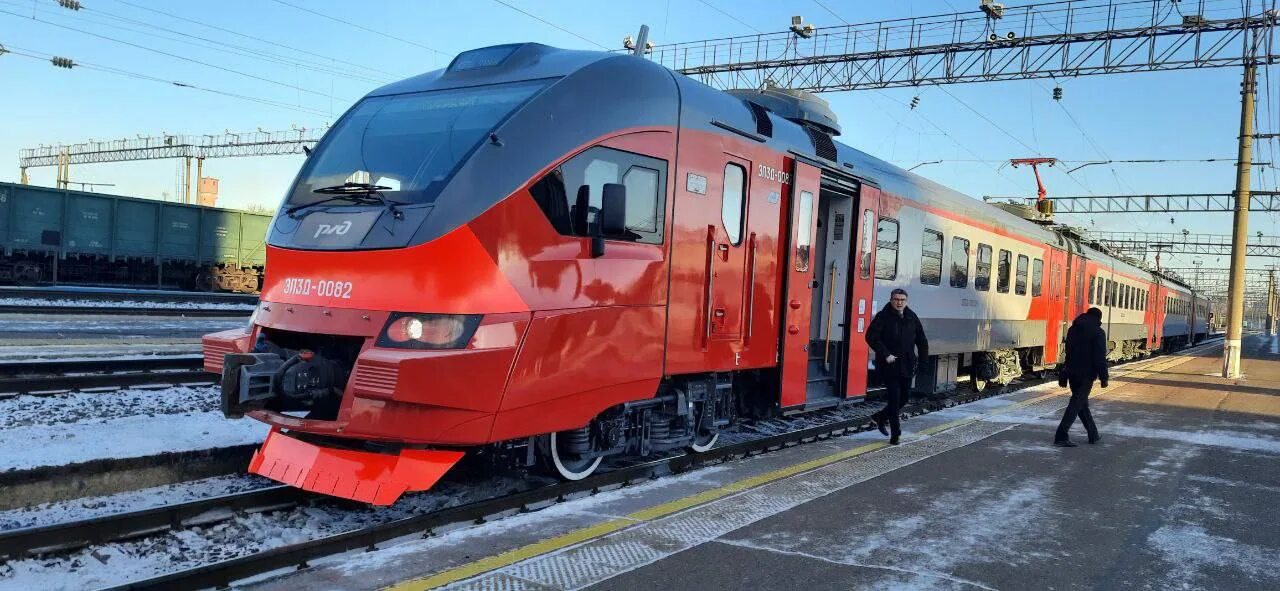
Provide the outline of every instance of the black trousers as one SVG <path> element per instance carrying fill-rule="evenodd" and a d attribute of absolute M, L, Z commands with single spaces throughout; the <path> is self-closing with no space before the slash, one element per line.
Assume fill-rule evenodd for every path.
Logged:
<path fill-rule="evenodd" d="M 906 405 L 909 400 L 912 378 L 911 376 L 886 376 L 883 380 L 886 387 L 886 406 L 872 417 L 879 422 L 888 421 L 891 435 L 897 436 L 901 435 L 900 416 L 902 407 Z"/>
<path fill-rule="evenodd" d="M 1069 379 L 1069 384 L 1072 394 L 1069 402 L 1055 434 L 1055 441 L 1065 441 L 1069 439 L 1069 430 L 1078 416 L 1081 422 L 1085 428 L 1090 439 L 1098 438 L 1098 431 L 1088 406 L 1088 398 L 1093 385 L 1093 380 L 1074 379 Z"/>

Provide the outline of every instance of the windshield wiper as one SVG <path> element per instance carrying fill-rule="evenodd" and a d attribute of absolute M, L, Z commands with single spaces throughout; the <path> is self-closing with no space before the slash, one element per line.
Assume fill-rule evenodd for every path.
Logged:
<path fill-rule="evenodd" d="M 383 190 L 390 190 L 392 187 L 371 184 L 367 183 L 347 182 L 343 184 L 314 189 L 312 193 L 327 194 L 352 195 L 354 194 L 361 195 L 373 194 Z"/>
<path fill-rule="evenodd" d="M 391 189 L 391 187 L 362 183 L 347 182 L 343 184 L 313 189 L 313 193 L 332 196 L 317 201 L 299 205 L 289 208 L 285 213 L 291 216 L 296 212 L 313 206 L 336 201 L 345 201 L 357 204 L 366 204 L 379 203 L 389 210 L 395 219 L 401 219 L 402 215 L 396 207 L 399 203 L 385 198 L 380 191 Z"/>
<path fill-rule="evenodd" d="M 294 206 L 285 211 L 286 215 L 292 216 L 295 212 L 315 206 L 336 201 L 344 201 L 359 204 L 364 204 L 375 203 L 378 201 L 359 194 L 341 194 L 316 201 Z"/>

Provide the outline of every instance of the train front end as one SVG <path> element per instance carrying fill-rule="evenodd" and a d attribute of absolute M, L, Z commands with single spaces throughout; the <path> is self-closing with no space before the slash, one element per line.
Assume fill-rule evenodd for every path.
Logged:
<path fill-rule="evenodd" d="M 376 90 L 351 108 L 307 157 L 267 236 L 267 271 L 260 303 L 246 327 L 204 337 L 204 369 L 221 375 L 222 411 L 230 418 L 248 417 L 270 424 L 269 434 L 250 462 L 249 471 L 307 490 L 377 504 L 390 504 L 406 492 L 428 489 L 472 447 L 524 434 L 518 428 L 494 432 L 506 385 L 534 312 L 519 284 L 530 276 L 525 258 L 538 249 L 538 236 L 554 235 L 545 221 L 511 213 L 513 195 L 527 196 L 527 183 L 596 135 L 626 125 L 605 114 L 580 116 L 584 124 L 563 124 L 608 67 L 652 69 L 640 59 L 522 44 L 485 48 L 460 54 L 449 67 Z"/>

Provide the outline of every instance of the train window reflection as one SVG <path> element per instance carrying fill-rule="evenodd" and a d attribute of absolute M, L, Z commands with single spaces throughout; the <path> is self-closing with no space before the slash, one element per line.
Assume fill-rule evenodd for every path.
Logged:
<path fill-rule="evenodd" d="M 899 224 L 896 220 L 888 219 L 880 219 L 877 230 L 877 247 L 875 263 L 875 278 L 880 279 L 896 279 L 899 243 Z"/>
<path fill-rule="evenodd" d="M 989 291 L 992 266 L 992 246 L 984 244 L 979 244 L 977 252 L 977 256 L 974 285 L 976 290 L 983 291 Z"/>
<path fill-rule="evenodd" d="M 740 244 L 741 240 L 746 196 L 746 176 L 745 169 L 738 164 L 730 163 L 725 166 L 724 175 L 722 210 L 722 220 L 730 242 L 735 245 Z"/>
<path fill-rule="evenodd" d="M 943 254 L 943 235 L 937 231 L 926 229 L 922 235 L 922 249 L 920 275 L 921 284 L 932 285 L 940 285 Z"/>
<path fill-rule="evenodd" d="M 1026 295 L 1027 291 L 1029 258 L 1024 255 L 1018 255 L 1017 261 L 1014 290 L 1016 295 Z"/>
<path fill-rule="evenodd" d="M 1031 278 L 1031 294 L 1034 298 L 1040 296 L 1042 292 L 1043 261 L 1040 259 L 1034 259 L 1032 263 Z"/>
<path fill-rule="evenodd" d="M 623 183 L 627 189 L 627 195 L 625 219 L 626 227 L 630 229 L 648 232 L 657 232 L 657 221 L 660 216 L 657 210 L 658 179 L 659 175 L 658 171 L 638 166 L 629 169 L 623 176 Z"/>
<path fill-rule="evenodd" d="M 964 288 L 968 286 L 968 275 L 969 255 L 970 241 L 960 237 L 953 237 L 952 260 L 950 283 L 951 287 Z"/>
<path fill-rule="evenodd" d="M 860 269 L 860 277 L 864 279 L 870 278 L 872 262 L 872 258 L 874 254 L 872 239 L 873 240 L 875 225 L 875 215 L 870 209 L 866 209 L 863 214 L 862 231 L 861 257 L 859 265 Z"/>
<path fill-rule="evenodd" d="M 997 292 L 1002 293 L 1009 293 L 1012 265 L 1012 254 L 1009 250 L 1000 249 L 997 270 Z"/>
<path fill-rule="evenodd" d="M 812 208 L 813 196 L 811 192 L 803 191 L 800 196 L 796 214 L 795 247 L 795 260 L 794 269 L 801 272 L 809 270 L 810 266 L 813 221 L 812 214 Z"/>

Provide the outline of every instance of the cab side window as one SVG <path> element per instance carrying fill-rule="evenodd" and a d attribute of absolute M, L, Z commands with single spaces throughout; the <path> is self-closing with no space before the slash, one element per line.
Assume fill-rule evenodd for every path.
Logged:
<path fill-rule="evenodd" d="M 627 230 L 625 234 L 605 237 L 609 239 L 654 244 L 663 243 L 667 163 L 662 160 L 610 148 L 597 146 L 575 156 L 547 174 L 530 188 L 530 192 L 551 225 L 559 233 L 566 236 L 590 236 L 602 200 L 603 188 L 606 183 L 622 184 L 627 188 L 625 220 Z"/>

